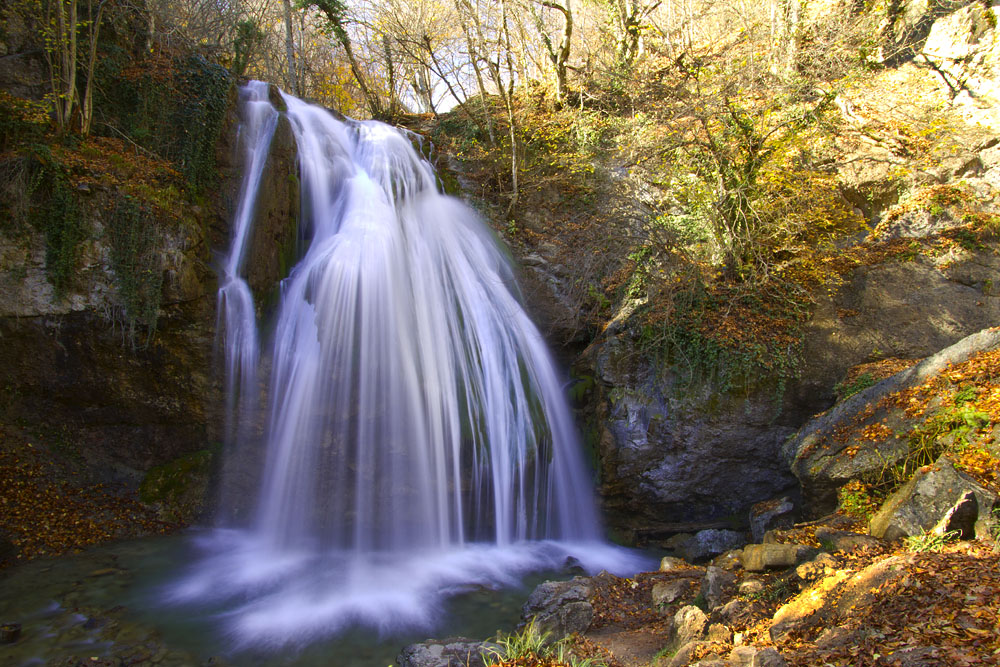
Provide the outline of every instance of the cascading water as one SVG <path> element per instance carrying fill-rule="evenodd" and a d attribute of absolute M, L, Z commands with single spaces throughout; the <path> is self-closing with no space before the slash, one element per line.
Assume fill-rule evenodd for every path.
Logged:
<path fill-rule="evenodd" d="M 175 598 L 239 601 L 226 615 L 237 641 L 282 644 L 362 624 L 385 630 L 431 626 L 443 597 L 475 585 L 509 585 L 528 570 L 557 566 L 571 553 L 589 568 L 629 569 L 629 556 L 600 543 L 598 521 L 570 412 L 544 342 L 516 299 L 510 265 L 484 225 L 467 206 L 438 192 L 433 172 L 404 134 L 380 122 L 341 122 L 323 109 L 283 96 L 298 148 L 304 253 L 282 286 L 267 394 L 266 452 L 256 514 L 247 526 L 215 530 L 203 539 L 209 553 L 174 591 Z M 241 275 L 257 189 L 278 114 L 267 100 L 267 85 L 255 82 L 243 90 L 246 169 L 231 247 L 222 271 L 219 307 L 225 331 L 227 381 L 233 410 L 244 418 L 256 391 L 257 336 L 250 291 Z"/>

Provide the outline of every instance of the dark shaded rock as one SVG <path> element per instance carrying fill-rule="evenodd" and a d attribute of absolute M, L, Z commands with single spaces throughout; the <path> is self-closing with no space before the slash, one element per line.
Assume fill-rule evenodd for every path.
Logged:
<path fill-rule="evenodd" d="M 590 579 L 577 577 L 569 581 L 553 581 L 545 582 L 536 587 L 522 608 L 522 619 L 526 622 L 534 621 L 536 629 L 543 634 L 548 633 L 549 641 L 557 641 L 575 632 L 585 632 L 591 624 L 594 612 L 590 600 L 593 591 Z"/>
<path fill-rule="evenodd" d="M 431 640 L 406 646 L 396 658 L 396 667 L 485 667 L 486 663 L 482 655 L 500 647 L 495 644 L 463 638 L 451 638 L 442 640 Z"/>
<path fill-rule="evenodd" d="M 139 487 L 139 496 L 142 503 L 159 505 L 162 519 L 169 521 L 188 523 L 196 519 L 207 500 L 207 496 L 213 461 L 213 453 L 207 449 L 180 457 L 173 461 L 151 468 L 147 473 Z"/>
<path fill-rule="evenodd" d="M 299 203 L 299 185 L 297 177 L 296 161 L 297 151 L 290 123 L 285 116 L 281 116 L 276 128 L 259 190 L 253 225 L 253 232 L 247 249 L 252 260 L 247 262 L 246 277 L 258 303 L 276 303 L 278 284 L 289 272 L 297 258 Z"/>
<path fill-rule="evenodd" d="M 742 533 L 730 530 L 709 529 L 701 531 L 684 541 L 679 548 L 681 554 L 688 562 L 695 562 L 705 560 L 734 549 L 742 547 L 746 540 Z"/>
<path fill-rule="evenodd" d="M 17 547 L 7 536 L 0 532 L 0 564 L 8 561 L 12 561 L 16 558 L 18 551 Z"/>
<path fill-rule="evenodd" d="M 755 504 L 751 507 L 749 520 L 753 542 L 761 542 L 765 533 L 770 530 L 790 527 L 794 524 L 795 516 L 795 508 L 788 496 L 780 498 L 764 501 Z"/>
<path fill-rule="evenodd" d="M 972 537 L 976 531 L 975 524 L 980 517 L 989 517 L 998 500 L 996 495 L 976 483 L 973 479 L 954 468 L 950 461 L 943 457 L 934 464 L 920 469 L 912 479 L 890 496 L 872 519 L 870 525 L 870 534 L 884 539 L 893 540 L 927 531 L 944 532 L 951 526 L 962 532 L 963 537 Z"/>

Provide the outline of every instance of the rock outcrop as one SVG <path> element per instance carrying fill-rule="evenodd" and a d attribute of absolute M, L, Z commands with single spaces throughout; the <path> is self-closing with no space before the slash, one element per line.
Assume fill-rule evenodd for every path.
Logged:
<path fill-rule="evenodd" d="M 441 640 L 431 640 L 406 646 L 400 653 L 396 660 L 397 667 L 483 667 L 487 664 L 482 655 L 489 655 L 491 650 L 499 648 L 496 644 L 463 638 L 452 638 Z"/>
<path fill-rule="evenodd" d="M 114 269 L 113 217 L 128 193 L 98 173 L 82 179 L 68 195 L 74 199 L 82 231 L 68 283 L 59 291 L 51 283 L 46 235 L 27 220 L 0 226 L 0 361 L 6 372 L 0 405 L 0 424 L 28 424 L 30 437 L 73 463 L 84 480 L 119 483 L 136 490 L 150 468 L 174 465 L 174 472 L 182 468 L 199 478 L 170 498 L 185 498 L 167 511 L 186 520 L 200 513 L 214 464 L 202 460 L 194 467 L 182 463 L 196 453 L 209 454 L 221 439 L 221 396 L 213 351 L 216 340 L 216 285 L 212 253 L 226 247 L 231 210 L 240 177 L 235 94 L 230 96 L 230 107 L 214 159 L 221 185 L 208 201 L 196 205 L 175 194 L 171 211 L 149 205 L 142 223 L 156 228 L 149 263 L 157 277 L 148 296 L 156 331 L 130 322 L 121 291 L 124 279 Z M 276 134 L 274 156 L 265 178 L 258 227 L 250 258 L 252 283 L 264 302 L 284 274 L 278 250 L 294 244 L 297 197 L 294 175 L 294 144 L 286 121 Z M 155 502 L 170 505 L 160 493 L 150 492 Z"/>
<path fill-rule="evenodd" d="M 807 424 L 784 448 L 785 459 L 800 482 L 804 497 L 816 512 L 828 511 L 836 507 L 836 490 L 848 481 L 876 472 L 906 456 L 909 446 L 906 440 L 906 406 L 897 405 L 891 401 L 879 402 L 892 394 L 918 385 L 939 373 L 949 365 L 962 362 L 977 353 L 990 350 L 1000 345 L 1000 329 L 987 329 L 967 337 L 921 362 L 849 398 Z M 836 435 L 851 426 L 861 427 L 871 424 L 876 436 L 861 440 L 846 438 Z"/>
<path fill-rule="evenodd" d="M 981 486 L 968 476 L 956 470 L 949 460 L 943 457 L 934 464 L 921 469 L 904 485 L 889 497 L 870 522 L 870 533 L 876 537 L 891 540 L 933 532 L 940 534 L 953 532 L 963 539 L 989 538 L 988 524 L 993 520 L 992 511 L 998 504 L 997 495 Z"/>

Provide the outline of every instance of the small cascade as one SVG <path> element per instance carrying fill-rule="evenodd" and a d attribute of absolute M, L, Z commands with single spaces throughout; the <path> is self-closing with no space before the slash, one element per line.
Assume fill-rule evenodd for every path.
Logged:
<path fill-rule="evenodd" d="M 220 269 L 217 311 L 218 315 L 218 329 L 223 337 L 221 348 L 225 356 L 225 386 L 228 400 L 227 411 L 226 437 L 231 443 L 247 437 L 241 419 L 253 413 L 257 396 L 259 352 L 256 318 L 252 293 L 244 277 L 244 270 L 259 186 L 279 115 L 268 99 L 268 84 L 253 80 L 240 90 L 241 123 L 239 140 L 243 150 L 244 177 L 241 185 L 230 246 Z"/>
<path fill-rule="evenodd" d="M 519 303 L 509 261 L 479 217 L 463 203 L 438 192 L 435 174 L 404 134 L 379 122 L 340 121 L 325 110 L 284 94 L 284 101 L 297 145 L 301 195 L 303 252 L 281 289 L 267 382 L 265 452 L 256 513 L 246 526 L 214 530 L 202 537 L 205 556 L 172 593 L 177 600 L 239 601 L 226 614 L 231 632 L 242 642 L 281 644 L 364 624 L 384 631 L 432 627 L 443 598 L 472 586 L 509 586 L 527 571 L 561 566 L 570 553 L 590 568 L 630 569 L 628 556 L 603 544 L 587 471 L 562 387 L 542 338 Z M 267 86 L 254 81 L 243 90 L 246 169 L 230 250 L 221 272 L 220 315 L 224 323 L 227 382 L 234 414 L 248 415 L 257 382 L 258 340 L 251 293 L 241 276 L 259 182 L 278 114 L 267 100 Z"/>

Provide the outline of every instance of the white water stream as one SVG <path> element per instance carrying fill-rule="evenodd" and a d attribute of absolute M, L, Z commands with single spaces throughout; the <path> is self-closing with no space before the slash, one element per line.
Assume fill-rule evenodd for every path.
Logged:
<path fill-rule="evenodd" d="M 477 215 L 466 204 L 438 192 L 434 172 L 402 132 L 378 122 L 340 121 L 324 109 L 283 96 L 297 145 L 304 252 L 281 288 L 266 397 L 265 455 L 256 512 L 247 525 L 217 529 L 202 538 L 205 556 L 171 592 L 175 600 L 225 602 L 227 627 L 239 644 L 283 644 L 328 635 L 358 624 L 388 632 L 432 627 L 444 597 L 472 587 L 513 585 L 527 571 L 560 567 L 570 554 L 588 569 L 634 570 L 639 566 L 628 554 L 604 544 L 580 445 L 558 375 L 539 333 L 519 304 L 509 261 Z M 243 277 L 257 194 L 279 112 L 268 102 L 267 85 L 255 81 L 242 90 L 245 172 L 231 246 L 221 272 L 219 298 L 233 434 L 239 435 L 256 402 L 260 348 L 252 294 Z"/>

